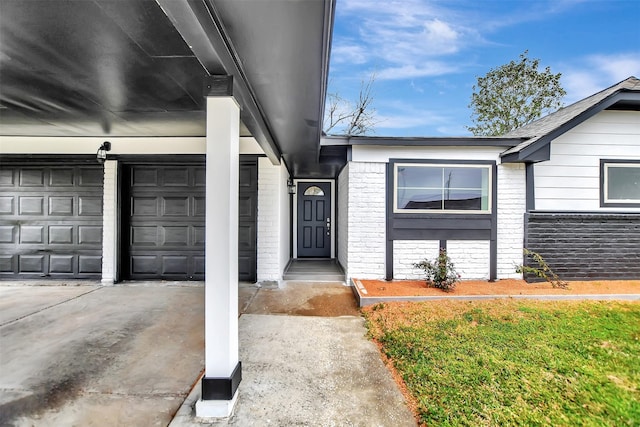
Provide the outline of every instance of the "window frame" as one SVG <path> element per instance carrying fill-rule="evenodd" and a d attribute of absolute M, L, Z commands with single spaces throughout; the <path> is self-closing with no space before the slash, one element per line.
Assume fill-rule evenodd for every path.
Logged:
<path fill-rule="evenodd" d="M 631 167 L 640 169 L 640 159 L 600 159 L 600 207 L 631 207 L 640 208 L 640 199 L 609 199 L 608 194 L 608 171 L 609 167 Z"/>
<path fill-rule="evenodd" d="M 416 214 L 443 215 L 453 214 L 454 215 L 493 215 L 494 177 L 495 162 L 482 161 L 440 160 L 411 160 L 397 159 L 392 162 L 393 185 L 392 192 L 392 210 L 393 214 L 407 215 Z M 488 170 L 487 183 L 487 209 L 483 210 L 435 209 L 404 209 L 398 207 L 398 168 L 403 166 L 408 167 L 465 168 L 485 169 Z"/>

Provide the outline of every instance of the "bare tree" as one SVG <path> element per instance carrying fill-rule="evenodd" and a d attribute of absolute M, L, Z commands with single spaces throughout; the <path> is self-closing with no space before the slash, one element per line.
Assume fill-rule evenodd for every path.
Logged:
<path fill-rule="evenodd" d="M 325 134 L 337 134 L 349 136 L 365 135 L 370 133 L 374 133 L 374 127 L 377 122 L 375 116 L 376 109 L 372 107 L 374 98 L 372 92 L 372 87 L 376 77 L 373 73 L 367 81 L 362 80 L 358 98 L 355 102 L 351 102 L 343 98 L 336 92 L 328 94 L 328 104 L 325 111 L 324 130 Z"/>

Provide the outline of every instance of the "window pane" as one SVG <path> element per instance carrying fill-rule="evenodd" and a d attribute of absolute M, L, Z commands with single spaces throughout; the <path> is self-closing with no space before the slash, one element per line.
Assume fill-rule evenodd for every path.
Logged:
<path fill-rule="evenodd" d="M 304 195 L 307 196 L 324 196 L 324 191 L 320 188 L 316 186 L 310 186 L 305 190 Z"/>
<path fill-rule="evenodd" d="M 482 190 L 445 190 L 445 200 L 444 204 L 445 210 L 482 210 Z"/>
<path fill-rule="evenodd" d="M 442 193 L 441 189 L 398 189 L 398 194 L 397 207 L 401 209 L 442 209 Z"/>
<path fill-rule="evenodd" d="M 444 186 L 451 188 L 474 188 L 478 189 L 481 188 L 482 182 L 482 172 L 487 170 L 486 169 L 476 168 L 448 167 L 444 169 Z"/>
<path fill-rule="evenodd" d="M 621 167 L 609 165 L 607 169 L 608 171 L 608 199 L 613 200 L 640 200 L 640 166 L 636 167 Z"/>
<path fill-rule="evenodd" d="M 406 166 L 398 166 L 397 181 L 397 187 L 424 187 L 441 188 L 442 184 L 442 167 Z"/>

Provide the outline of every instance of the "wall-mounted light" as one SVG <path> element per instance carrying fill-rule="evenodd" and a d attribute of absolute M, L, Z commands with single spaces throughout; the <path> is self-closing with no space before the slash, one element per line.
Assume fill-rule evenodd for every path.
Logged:
<path fill-rule="evenodd" d="M 287 183 L 288 189 L 288 193 L 291 194 L 295 194 L 296 192 L 296 187 L 292 179 L 288 179 Z"/>
<path fill-rule="evenodd" d="M 111 150 L 111 143 L 105 140 L 99 148 L 96 154 L 96 156 L 98 163 L 103 164 L 105 161 L 107 157 L 107 152 Z"/>

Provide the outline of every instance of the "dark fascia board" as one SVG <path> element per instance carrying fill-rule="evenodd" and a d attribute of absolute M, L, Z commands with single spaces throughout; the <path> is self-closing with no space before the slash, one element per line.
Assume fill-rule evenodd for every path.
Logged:
<path fill-rule="evenodd" d="M 630 91 L 625 89 L 619 91 L 604 99 L 570 120 L 566 122 L 547 134 L 539 138 L 538 140 L 519 151 L 511 153 L 501 156 L 501 160 L 505 163 L 518 162 L 537 162 L 549 160 L 549 156 L 541 157 L 540 154 L 544 151 L 550 152 L 549 144 L 553 140 L 602 111 L 620 102 L 640 103 L 640 92 L 636 91 Z"/>
<path fill-rule="evenodd" d="M 244 123 L 251 132 L 272 162 L 279 164 L 281 156 L 280 150 L 276 143 L 265 117 L 244 71 L 241 61 L 228 36 L 212 1 L 206 0 L 177 1 L 173 0 L 155 0 L 159 5 L 209 74 L 214 75 L 228 74 L 233 76 L 233 95 L 241 106 L 241 116 Z"/>
<path fill-rule="evenodd" d="M 511 148 L 517 146 L 528 138 L 483 137 L 372 137 L 350 136 L 323 136 L 321 139 L 321 146 L 349 146 L 360 145 L 383 146 L 471 146 L 500 147 Z"/>
<path fill-rule="evenodd" d="M 326 27 L 323 32 L 328 35 L 323 42 L 323 50 L 324 54 L 322 76 L 322 85 L 321 106 L 319 113 L 318 121 L 321 135 L 320 134 L 321 139 L 324 134 L 322 130 L 323 126 L 325 105 L 327 96 L 330 59 L 332 43 L 333 27 L 335 16 L 336 0 L 332 0 L 325 3 L 325 17 L 324 21 Z M 320 161 L 322 143 L 318 144 L 317 152 L 318 161 Z"/>
<path fill-rule="evenodd" d="M 502 163 L 536 163 L 549 160 L 550 158 L 550 143 L 539 146 L 537 150 L 530 153 L 527 157 L 522 159 L 521 152 L 516 152 L 505 155 L 501 155 L 501 159 Z"/>

